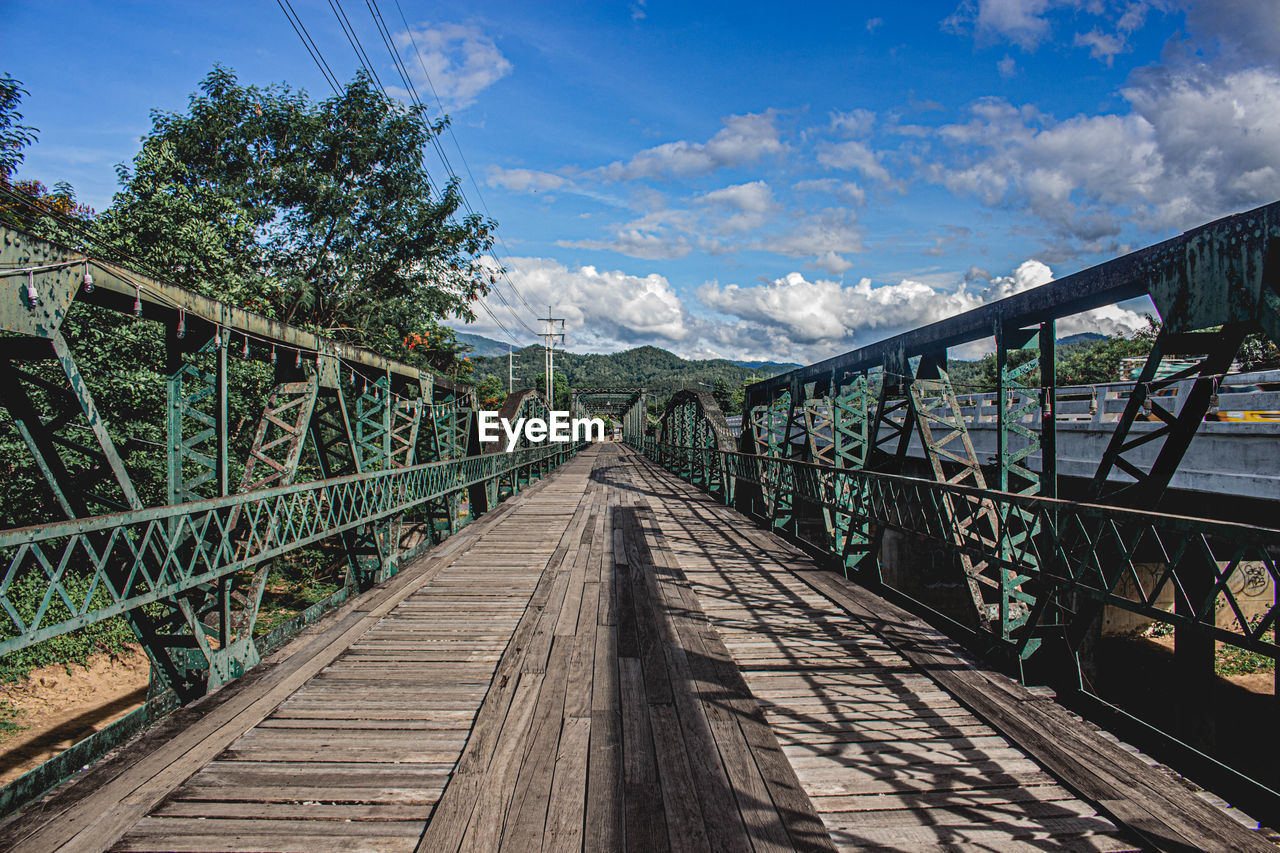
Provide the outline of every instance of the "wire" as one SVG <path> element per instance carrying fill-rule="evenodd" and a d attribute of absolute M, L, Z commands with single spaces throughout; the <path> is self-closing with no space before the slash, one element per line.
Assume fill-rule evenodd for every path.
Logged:
<path fill-rule="evenodd" d="M 425 60 L 405 16 L 399 0 L 393 0 L 401 19 L 433 97 L 442 115 L 444 111 L 443 105 L 426 66 Z M 447 129 L 482 208 L 487 216 L 492 220 L 492 216 L 488 208 L 451 125 Z M 503 279 L 524 306 L 536 316 L 537 310 L 529 302 L 506 274 L 505 265 L 494 255 L 494 260 L 498 263 Z M 450 175 L 457 179 L 456 172 L 437 142 L 437 151 Z M 495 231 L 495 235 L 505 254 L 510 255 L 510 251 L 499 233 Z M 474 213 L 464 195 L 460 192 L 462 198 L 469 211 Z M 377 7 L 377 0 L 372 0 L 373 5 Z M 539 334 L 530 329 L 532 334 Z"/>
<path fill-rule="evenodd" d="M 354 29 L 341 6 L 341 0 L 328 0 L 330 6 L 338 20 L 339 24 L 356 54 L 358 61 L 370 75 L 380 89 L 385 92 L 385 88 L 373 67 Z"/>
<path fill-rule="evenodd" d="M 278 4 L 308 52 L 333 90 L 335 95 L 340 95 L 340 88 L 336 77 L 315 44 L 289 0 L 277 0 Z"/>

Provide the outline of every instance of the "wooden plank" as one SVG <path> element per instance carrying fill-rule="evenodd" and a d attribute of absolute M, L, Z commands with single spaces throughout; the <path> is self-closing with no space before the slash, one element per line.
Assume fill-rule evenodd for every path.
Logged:
<path fill-rule="evenodd" d="M 564 719 L 555 762 L 553 782 L 548 802 L 546 832 L 541 841 L 541 849 L 549 851 L 575 851 L 583 849 L 584 825 L 588 771 L 588 753 L 592 722 L 588 708 L 588 716 L 568 716 Z"/>
<path fill-rule="evenodd" d="M 631 851 L 661 851 L 669 849 L 667 825 L 661 790 L 658 782 L 655 750 L 640 661 L 634 658 L 623 657 L 618 660 L 621 703 L 624 806 L 625 828 L 625 849 Z"/>
<path fill-rule="evenodd" d="M 592 710 L 588 760 L 588 786 L 585 812 L 584 851 L 614 851 L 622 849 L 625 826 L 622 769 L 622 741 L 620 716 L 614 705 L 612 710 Z"/>

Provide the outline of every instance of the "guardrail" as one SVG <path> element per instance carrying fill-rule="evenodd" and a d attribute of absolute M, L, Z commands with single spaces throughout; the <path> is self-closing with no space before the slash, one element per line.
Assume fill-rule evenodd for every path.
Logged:
<path fill-rule="evenodd" d="M 340 533 L 391 519 L 434 500 L 456 496 L 471 486 L 492 483 L 515 472 L 560 464 L 579 447 L 541 446 L 265 489 L 226 497 L 0 531 L 0 559 L 7 568 L 0 584 L 0 607 L 9 619 L 1 630 L 0 655 L 168 599 Z M 430 546 L 430 540 L 402 549 L 397 539 L 380 544 L 392 575 L 400 564 Z M 13 594 L 20 588 L 39 605 L 24 615 Z M 43 589 L 38 596 L 29 596 L 32 583 Z M 74 577 L 79 581 L 74 590 L 67 582 Z"/>
<path fill-rule="evenodd" d="M 874 589 L 887 590 L 990 649 L 1004 649 L 1021 666 L 1050 647 L 1068 656 L 1068 684 L 1058 684 L 1130 737 L 1150 738 L 1170 760 L 1248 808 L 1270 812 L 1280 805 L 1274 762 L 1214 755 L 1211 745 L 1193 745 L 1222 712 L 1215 706 L 1214 665 L 1217 643 L 1279 661 L 1275 595 L 1259 610 L 1257 598 L 1247 603 L 1246 592 L 1269 584 L 1280 589 L 1280 530 L 1268 528 L 981 489 L 949 483 L 710 448 L 667 444 L 648 437 L 632 443 L 654 462 L 772 528 L 796 536 L 802 516 L 825 522 L 826 540 L 800 539 L 824 551 L 848 576 Z M 1174 664 L 1177 727 L 1146 719 L 1094 691 L 1080 650 L 1105 605 L 1172 628 L 1177 649 Z M 955 554 L 974 599 L 987 603 L 975 623 L 964 624 L 881 571 L 880 550 L 883 530 L 899 531 L 916 547 L 930 547 Z"/>

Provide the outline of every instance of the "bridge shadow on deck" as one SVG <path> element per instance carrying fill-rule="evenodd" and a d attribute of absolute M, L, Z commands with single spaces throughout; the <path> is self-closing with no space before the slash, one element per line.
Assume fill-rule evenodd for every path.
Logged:
<path fill-rule="evenodd" d="M 22 837 L 32 850 L 51 836 L 123 850 L 643 850 L 1132 850 L 1137 846 L 939 684 L 939 676 L 968 667 L 945 643 L 891 609 L 858 611 L 822 584 L 807 557 L 623 447 L 593 447 L 558 473 L 460 534 L 458 541 L 332 617 L 319 637 L 201 703 L 127 755 L 99 767 L 46 813 L 0 829 L 0 844 Z M 903 654 L 936 649 L 942 663 L 925 671 Z"/>
<path fill-rule="evenodd" d="M 789 568 L 805 558 L 765 546 L 745 518 L 732 525 L 726 511 L 657 469 L 637 470 L 649 495 L 662 495 L 662 524 L 649 524 L 688 572 L 688 583 L 741 669 L 742 674 L 838 847 L 916 850 L 972 844 L 995 848 L 1104 850 L 1135 849 L 1108 820 L 1059 785 L 1027 756 L 976 718 L 908 662 L 865 623 L 845 613 L 798 580 Z"/>

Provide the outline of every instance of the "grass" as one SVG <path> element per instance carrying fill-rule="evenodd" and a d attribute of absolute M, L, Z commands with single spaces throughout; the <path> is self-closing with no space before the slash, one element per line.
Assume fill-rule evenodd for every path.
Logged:
<path fill-rule="evenodd" d="M 20 724 L 17 720 L 19 713 L 18 709 L 6 700 L 0 698 L 0 740 L 25 729 L 25 725 Z"/>
<path fill-rule="evenodd" d="M 1215 673 L 1219 676 L 1226 677 L 1257 674 L 1275 670 L 1276 662 L 1271 657 L 1224 643 L 1219 643 L 1215 658 Z M 1149 638 L 1159 638 L 1173 635 L 1175 630 L 1173 625 L 1163 622 L 1154 622 L 1142 632 L 1142 636 Z M 1262 641 L 1268 643 L 1275 643 L 1275 632 L 1272 628 L 1263 634 Z"/>
<path fill-rule="evenodd" d="M 124 617 L 114 617 L 0 656 L 0 682 L 8 683 L 24 680 L 33 669 L 52 664 L 86 663 L 90 655 L 100 652 L 119 652 L 137 641 Z M 47 587 L 48 579 L 41 574 L 31 573 L 17 579 L 9 589 L 8 598 L 24 621 L 30 622 L 34 617 Z M 91 581 L 88 577 L 66 574 L 63 578 L 63 584 L 73 601 L 78 602 L 88 595 Z M 41 624 L 51 624 L 70 617 L 70 613 L 60 598 L 54 597 Z M 105 606 L 110 600 L 107 592 L 100 587 L 94 593 L 95 604 Z M 3 637 L 13 636 L 12 625 L 6 624 Z"/>

